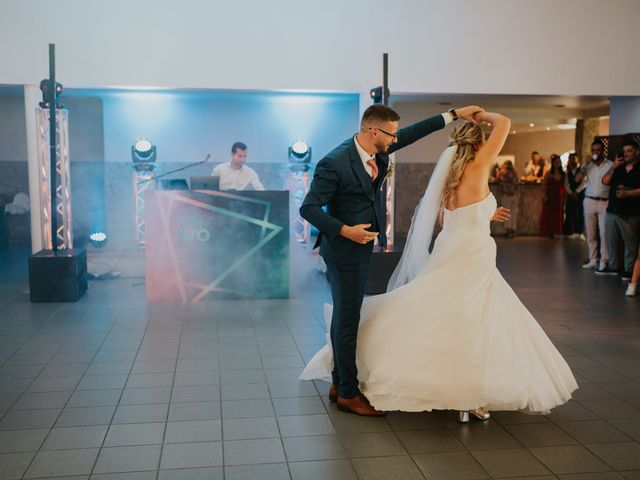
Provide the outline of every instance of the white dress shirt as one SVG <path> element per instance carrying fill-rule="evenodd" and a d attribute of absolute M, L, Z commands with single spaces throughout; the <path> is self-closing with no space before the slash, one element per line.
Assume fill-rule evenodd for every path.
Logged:
<path fill-rule="evenodd" d="M 614 164 L 611 160 L 606 159 L 598 166 L 595 161 L 590 162 L 586 169 L 585 174 L 587 178 L 587 184 L 585 193 L 586 197 L 591 197 L 608 199 L 609 195 L 609 186 L 602 183 L 602 179 L 604 176 Z"/>
<path fill-rule="evenodd" d="M 257 174 L 254 170 L 246 165 L 243 165 L 239 170 L 232 167 L 230 161 L 216 166 L 210 175 L 220 177 L 220 190 L 265 190 L 265 186 L 261 183 Z"/>
<path fill-rule="evenodd" d="M 375 160 L 375 154 L 371 155 L 357 142 L 357 134 L 354 138 L 354 142 L 364 167 L 369 176 L 373 177 L 372 168 L 367 162 L 372 159 Z M 446 126 L 453 121 L 453 117 L 448 111 L 442 114 Z"/>

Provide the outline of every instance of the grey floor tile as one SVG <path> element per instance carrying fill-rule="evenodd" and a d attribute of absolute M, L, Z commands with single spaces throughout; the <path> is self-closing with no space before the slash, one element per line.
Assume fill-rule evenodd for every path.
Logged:
<path fill-rule="evenodd" d="M 19 399 L 13 407 L 14 410 L 24 410 L 56 408 L 63 408 L 67 403 L 73 392 L 67 391 L 57 392 L 53 392 L 24 393 Z"/>
<path fill-rule="evenodd" d="M 324 436 L 288 437 L 282 439 L 286 453 L 287 458 L 289 462 L 317 460 L 342 459 L 347 457 L 345 450 L 338 436 L 332 435 Z"/>
<path fill-rule="evenodd" d="M 617 443 L 613 444 L 606 444 L 588 445 L 587 448 L 614 469 L 619 471 L 628 470 L 640 470 L 640 445 L 637 443 Z"/>
<path fill-rule="evenodd" d="M 138 374 L 131 374 L 128 379 L 126 384 L 126 388 L 153 387 L 168 387 L 172 385 L 173 381 L 173 373 L 142 373 Z"/>
<path fill-rule="evenodd" d="M 424 477 L 411 457 L 407 456 L 393 456 L 391 457 L 367 458 L 358 458 L 352 459 L 352 463 L 357 475 L 360 480 L 424 480 Z"/>
<path fill-rule="evenodd" d="M 44 444 L 41 450 L 60 450 L 90 448 L 98 448 L 101 446 L 108 428 L 107 425 L 99 425 L 97 426 L 65 427 L 66 428 L 53 428 L 48 435 Z"/>
<path fill-rule="evenodd" d="M 492 412 L 492 418 L 502 425 L 507 425 L 527 423 L 543 423 L 548 422 L 547 416 L 543 415 L 532 415 L 524 414 L 520 412 L 510 411 L 502 411 L 498 412 Z"/>
<path fill-rule="evenodd" d="M 165 439 L 165 443 L 209 442 L 220 441 L 222 438 L 221 420 L 198 420 L 196 421 L 174 422 L 168 422 L 166 428 Z"/>
<path fill-rule="evenodd" d="M 136 471 L 155 470 L 158 466 L 160 455 L 161 445 L 147 445 L 143 446 L 108 447 L 101 450 L 93 472 L 97 474 L 104 473 L 134 472 Z"/>
<path fill-rule="evenodd" d="M 444 427 L 443 421 L 434 414 L 426 412 L 417 413 L 409 412 L 388 412 L 385 418 L 392 428 L 397 431 L 404 430 L 415 430 L 433 428 Z"/>
<path fill-rule="evenodd" d="M 275 417 L 263 417 L 261 418 L 223 419 L 223 428 L 224 440 L 240 440 L 247 439 L 270 438 L 279 437 L 279 432 Z"/>
<path fill-rule="evenodd" d="M 269 439 L 224 440 L 224 465 L 244 465 L 253 464 L 276 463 L 284 462 L 285 458 L 281 440 L 278 437 Z"/>
<path fill-rule="evenodd" d="M 255 400 L 238 400 L 222 401 L 222 418 L 246 418 L 267 417 L 271 417 L 275 415 L 271 399 L 257 399 Z"/>
<path fill-rule="evenodd" d="M 612 400 L 590 400 L 580 402 L 582 405 L 602 419 L 623 419 L 640 418 L 640 409 L 633 406 L 623 400 L 616 399 Z"/>
<path fill-rule="evenodd" d="M 296 381 L 292 382 L 271 382 L 267 385 L 272 398 L 304 397 L 314 397 L 318 395 L 318 392 L 312 382 L 305 382 Z"/>
<path fill-rule="evenodd" d="M 174 386 L 208 385 L 217 385 L 220 383 L 219 378 L 219 374 L 217 370 L 211 371 L 181 371 L 179 368 L 175 376 Z"/>
<path fill-rule="evenodd" d="M 341 412 L 336 409 L 332 408 L 329 411 L 329 415 L 336 431 L 340 434 L 380 432 L 391 431 L 391 428 L 384 417 L 361 417 L 348 413 Z"/>
<path fill-rule="evenodd" d="M 554 409 L 548 417 L 553 422 L 573 421 L 590 420 L 598 420 L 598 416 L 575 401 L 570 401 L 570 402 Z"/>
<path fill-rule="evenodd" d="M 290 398 L 274 398 L 273 403 L 277 416 L 294 415 L 326 414 L 326 407 L 320 398 L 316 397 L 292 397 Z"/>
<path fill-rule="evenodd" d="M 86 375 L 90 376 L 122 374 L 129 375 L 133 362 L 131 361 L 127 361 L 125 362 L 94 363 L 89 365 L 88 369 L 86 371 Z"/>
<path fill-rule="evenodd" d="M 132 374 L 145 373 L 161 373 L 174 372 L 176 364 L 175 359 L 167 359 L 163 360 L 136 360 L 133 365 L 131 372 Z"/>
<path fill-rule="evenodd" d="M 167 414 L 169 406 L 168 404 L 151 404 L 147 405 L 119 405 L 115 411 L 115 415 L 112 422 L 116 424 L 135 423 L 158 422 L 165 422 L 167 418 Z"/>
<path fill-rule="evenodd" d="M 519 448 L 519 449 L 492 450 L 486 451 L 476 451 L 471 453 L 476 459 L 490 475 L 496 478 L 509 477 L 543 475 L 552 473 L 526 449 Z"/>
<path fill-rule="evenodd" d="M 122 393 L 122 389 L 108 389 L 103 390 L 79 390 L 75 391 L 68 402 L 67 407 L 83 407 L 106 406 L 117 405 Z"/>
<path fill-rule="evenodd" d="M 575 439 L 568 435 L 555 425 L 550 423 L 532 424 L 510 425 L 504 427 L 520 442 L 526 447 L 550 446 L 559 445 L 569 445 L 577 443 Z"/>
<path fill-rule="evenodd" d="M 628 442 L 632 440 L 619 430 L 603 420 L 594 420 L 596 421 L 570 422 L 557 423 L 558 426 L 578 441 L 583 444 L 614 443 Z"/>
<path fill-rule="evenodd" d="M 265 383 L 265 375 L 263 370 L 259 369 L 254 369 L 250 370 L 224 370 L 220 372 L 222 385 L 235 384 Z"/>
<path fill-rule="evenodd" d="M 49 431 L 48 429 L 29 429 L 27 430 L 14 430 L 0 431 L 0 453 L 13 453 L 37 451 L 42 444 Z"/>
<path fill-rule="evenodd" d="M 503 427 L 496 423 L 497 422 L 473 422 L 463 425 L 457 425 L 451 429 L 468 450 L 511 449 L 521 447 L 521 443 L 512 436 L 508 431 L 512 427 Z M 543 426 L 548 424 L 526 424 L 524 425 L 512 425 L 516 428 L 525 428 Z"/>
<path fill-rule="evenodd" d="M 38 453 L 25 474 L 24 478 L 34 478 L 50 476 L 65 476 L 90 474 L 99 451 L 96 447 L 91 449 L 62 450 L 54 451 L 42 451 Z"/>
<path fill-rule="evenodd" d="M 113 424 L 109 428 L 104 444 L 104 447 L 138 445 L 143 445 L 162 444 L 165 427 L 165 422 L 160 423 L 137 423 L 118 425 Z"/>
<path fill-rule="evenodd" d="M 322 461 L 299 462 L 289 463 L 290 470 L 293 480 L 357 480 L 356 474 L 351 464 L 348 460 L 326 460 Z"/>
<path fill-rule="evenodd" d="M 557 476 L 561 480 L 624 480 L 625 477 L 618 473 L 614 472 L 600 472 L 596 473 L 569 474 Z"/>
<path fill-rule="evenodd" d="M 77 388 L 79 390 L 90 390 L 113 389 L 123 389 L 128 378 L 126 374 L 112 374 L 110 375 L 88 375 L 82 378 Z"/>
<path fill-rule="evenodd" d="M 0 422 L 0 430 L 28 429 L 43 428 L 51 428 L 60 414 L 61 409 L 43 409 L 41 410 L 18 410 L 10 411 L 4 416 Z"/>
<path fill-rule="evenodd" d="M 179 403 L 171 404 L 169 410 L 169 421 L 207 420 L 219 419 L 221 414 L 220 406 L 220 402 L 190 402 L 186 403 Z"/>
<path fill-rule="evenodd" d="M 413 457 L 418 466 L 427 479 L 434 480 L 477 480 L 490 478 L 486 472 L 478 462 L 467 452 L 454 452 L 450 453 L 443 453 L 414 455 Z"/>
<path fill-rule="evenodd" d="M 223 466 L 222 447 L 222 442 L 203 442 L 200 443 L 166 444 L 163 449 L 160 467 L 162 469 L 195 468 Z"/>
<path fill-rule="evenodd" d="M 91 480 L 155 480 L 157 473 L 154 469 L 153 471 L 127 472 L 100 474 L 95 474 L 91 476 Z"/>
<path fill-rule="evenodd" d="M 171 403 L 186 402 L 220 401 L 220 391 L 218 386 L 180 386 L 178 387 L 174 387 L 172 392 L 171 399 Z M 224 411 L 224 404 L 223 409 Z"/>
<path fill-rule="evenodd" d="M 4 453 L 0 454 L 0 463 L 2 475 L 2 480 L 14 480 L 21 479 L 23 475 L 29 466 L 33 458 L 37 454 L 34 452 L 29 452 L 27 453 Z"/>
<path fill-rule="evenodd" d="M 270 397 L 269 391 L 265 383 L 257 383 L 253 384 L 233 384 L 223 385 L 221 393 L 223 401 L 236 400 L 246 400 L 265 399 L 269 399 Z"/>
<path fill-rule="evenodd" d="M 152 387 L 148 388 L 125 388 L 120 402 L 121 405 L 141 405 L 161 403 L 169 403 L 171 398 L 171 387 Z"/>
<path fill-rule="evenodd" d="M 194 468 L 178 469 L 160 470 L 159 473 L 158 480 L 224 480 L 224 472 L 222 467 L 209 467 L 207 468 Z"/>
<path fill-rule="evenodd" d="M 262 480 L 266 479 L 273 480 L 290 480 L 290 476 L 287 464 L 285 463 L 275 463 L 271 464 L 249 465 L 229 466 L 225 467 L 225 480 Z"/>
<path fill-rule="evenodd" d="M 103 406 L 99 407 L 89 407 L 67 408 L 64 409 L 56 423 L 56 427 L 84 426 L 95 425 L 108 425 L 111 421 L 116 408 L 115 406 Z"/>
<path fill-rule="evenodd" d="M 556 474 L 603 472 L 609 471 L 611 468 L 601 461 L 584 447 L 580 446 L 557 446 L 553 447 L 536 447 L 529 450 L 548 468 Z"/>
<path fill-rule="evenodd" d="M 328 435 L 333 435 L 336 433 L 329 416 L 325 414 L 313 415 L 284 416 L 278 417 L 278 423 L 282 437 L 293 436 Z"/>
<path fill-rule="evenodd" d="M 393 432 L 380 432 L 378 433 L 347 434 L 340 437 L 349 458 L 364 457 L 376 457 L 400 455 L 408 455 L 407 451 Z"/>
<path fill-rule="evenodd" d="M 449 430 L 442 428 L 435 428 L 431 429 L 403 431 L 396 432 L 399 439 L 410 454 L 449 452 L 461 451 L 465 449 L 462 444 Z"/>

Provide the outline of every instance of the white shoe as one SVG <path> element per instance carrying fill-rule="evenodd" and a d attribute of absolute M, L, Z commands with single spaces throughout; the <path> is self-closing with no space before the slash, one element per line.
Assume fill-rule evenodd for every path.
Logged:
<path fill-rule="evenodd" d="M 594 261 L 591 261 L 587 263 L 582 265 L 582 268 L 586 270 L 592 270 L 597 268 L 598 267 L 598 263 Z"/>
<path fill-rule="evenodd" d="M 638 283 L 629 283 L 628 287 L 626 291 L 625 295 L 630 297 L 635 296 L 636 296 L 637 284 Z"/>

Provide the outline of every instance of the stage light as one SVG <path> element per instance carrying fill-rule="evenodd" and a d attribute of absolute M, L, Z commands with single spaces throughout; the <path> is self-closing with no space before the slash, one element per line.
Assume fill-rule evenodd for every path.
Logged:
<path fill-rule="evenodd" d="M 305 166 L 304 170 L 306 171 L 311 161 L 311 157 L 312 151 L 311 147 L 303 140 L 297 140 L 289 147 L 288 151 L 289 163 L 291 164 L 300 166 L 301 165 Z"/>
<path fill-rule="evenodd" d="M 105 245 L 108 238 L 106 234 L 106 233 L 99 231 L 101 232 L 96 232 L 92 233 L 89 237 L 90 238 L 90 242 L 93 246 L 97 248 L 101 248 Z"/>
<path fill-rule="evenodd" d="M 370 98 L 373 100 L 374 104 L 378 104 L 382 103 L 383 97 L 383 88 L 384 87 L 381 86 L 373 88 L 370 91 Z"/>
<path fill-rule="evenodd" d="M 141 138 L 130 148 L 135 170 L 140 172 L 145 171 L 153 171 L 157 157 L 156 147 L 146 138 Z"/>

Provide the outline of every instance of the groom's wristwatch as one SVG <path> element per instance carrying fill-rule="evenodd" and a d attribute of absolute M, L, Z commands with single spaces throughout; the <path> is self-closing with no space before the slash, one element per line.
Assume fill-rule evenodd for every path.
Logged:
<path fill-rule="evenodd" d="M 458 116 L 454 108 L 452 108 L 448 110 L 448 113 L 452 116 L 453 120 L 454 121 L 458 120 Z"/>

